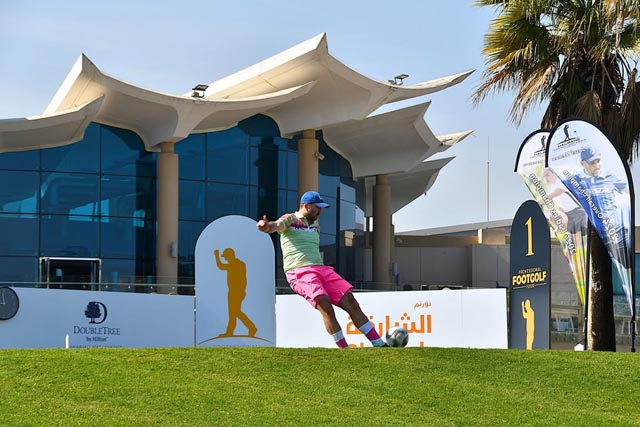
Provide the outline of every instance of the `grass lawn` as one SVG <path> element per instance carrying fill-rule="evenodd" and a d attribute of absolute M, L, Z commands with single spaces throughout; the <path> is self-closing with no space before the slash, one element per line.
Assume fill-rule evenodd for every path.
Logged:
<path fill-rule="evenodd" d="M 348 349 L 216 348 L 160 349 L 0 350 L 0 426 L 11 426 L 371 426 L 640 426 L 640 356 L 634 353 L 449 349 L 422 348 Z"/>

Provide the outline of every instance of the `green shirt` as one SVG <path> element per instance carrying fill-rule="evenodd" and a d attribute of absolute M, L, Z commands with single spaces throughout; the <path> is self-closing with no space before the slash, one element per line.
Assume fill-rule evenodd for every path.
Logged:
<path fill-rule="evenodd" d="M 320 228 L 317 220 L 309 225 L 306 218 L 298 212 L 286 214 L 276 220 L 285 226 L 284 230 L 280 232 L 280 242 L 283 255 L 283 267 L 285 272 L 295 268 L 311 265 L 323 265 L 323 261 L 319 249 L 319 238 Z"/>

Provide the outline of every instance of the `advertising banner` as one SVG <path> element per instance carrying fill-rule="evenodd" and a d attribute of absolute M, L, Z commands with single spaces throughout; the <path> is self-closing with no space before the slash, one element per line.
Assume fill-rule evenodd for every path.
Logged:
<path fill-rule="evenodd" d="M 585 305 L 587 243 L 587 215 L 582 207 L 551 169 L 545 167 L 546 146 L 550 135 L 549 131 L 539 130 L 526 137 L 519 150 L 515 169 L 541 208 L 550 226 L 559 242 L 571 270 L 581 305 Z"/>
<path fill-rule="evenodd" d="M 233 215 L 220 218 L 207 226 L 197 240 L 195 252 L 196 326 L 196 346 L 275 346 L 275 257 L 273 244 L 269 235 L 258 231 L 255 220 L 242 216 Z"/>
<path fill-rule="evenodd" d="M 602 240 L 610 255 L 614 268 L 620 278 L 630 310 L 633 312 L 632 270 L 633 266 L 632 213 L 630 191 L 631 182 L 628 167 L 609 140 L 597 127 L 583 120 L 570 120 L 562 123 L 551 133 L 547 156 L 547 164 L 556 174 L 585 210 L 591 223 Z"/>
<path fill-rule="evenodd" d="M 120 347 L 132 348 L 145 347 L 174 347 L 179 346 L 190 347 L 194 345 L 194 301 L 192 296 L 163 295 L 29 288 L 14 288 L 19 298 L 19 308 L 15 316 L 8 320 L 0 321 L 0 348 L 51 348 Z"/>
<path fill-rule="evenodd" d="M 409 333 L 408 347 L 456 347 L 479 348 L 507 348 L 507 332 L 506 289 L 475 289 L 469 290 L 414 291 L 357 293 L 357 298 L 361 306 L 380 335 L 384 337 L 386 332 L 391 326 L 398 325 L 405 327 Z M 277 347 L 319 347 L 336 348 L 335 343 L 327 333 L 323 324 L 322 317 L 317 311 L 309 309 L 309 304 L 298 295 L 278 295 L 276 299 L 276 314 L 278 335 Z M 343 329 L 344 336 L 351 347 L 372 346 L 367 339 L 351 321 L 347 313 L 336 307 L 336 316 Z"/>
<path fill-rule="evenodd" d="M 510 254 L 510 348 L 531 350 L 536 349 L 550 349 L 550 343 L 550 239 L 547 221 L 537 202 L 530 200 L 523 203 L 518 210 L 514 218 L 511 229 Z"/>

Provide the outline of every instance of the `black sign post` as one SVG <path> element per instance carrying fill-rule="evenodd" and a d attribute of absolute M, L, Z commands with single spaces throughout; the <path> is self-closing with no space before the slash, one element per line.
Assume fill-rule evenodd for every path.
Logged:
<path fill-rule="evenodd" d="M 510 332 L 510 348 L 517 349 L 550 349 L 550 239 L 548 222 L 539 206 L 535 201 L 529 200 L 522 204 L 518 210 L 512 223 L 510 249 L 510 312 L 509 316 Z"/>

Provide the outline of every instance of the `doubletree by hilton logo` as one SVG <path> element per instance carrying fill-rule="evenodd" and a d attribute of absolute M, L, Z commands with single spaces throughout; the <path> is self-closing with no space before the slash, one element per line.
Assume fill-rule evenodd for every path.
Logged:
<path fill-rule="evenodd" d="M 93 302 L 89 302 L 84 313 L 87 318 L 90 319 L 89 324 L 100 324 L 104 322 L 107 318 L 107 308 L 105 304 L 95 301 L 91 301 Z"/>

